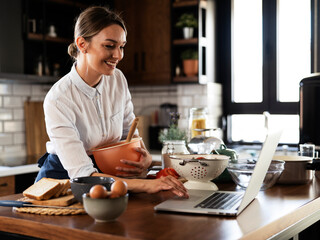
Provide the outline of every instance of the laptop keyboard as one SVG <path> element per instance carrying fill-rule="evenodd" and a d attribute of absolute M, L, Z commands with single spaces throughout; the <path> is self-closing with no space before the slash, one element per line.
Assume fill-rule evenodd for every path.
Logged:
<path fill-rule="evenodd" d="M 215 193 L 213 194 L 204 200 L 200 203 L 195 206 L 196 208 L 198 207 L 203 208 L 220 209 L 227 210 L 232 208 L 240 199 L 241 201 L 242 196 L 241 194 L 227 193 Z"/>

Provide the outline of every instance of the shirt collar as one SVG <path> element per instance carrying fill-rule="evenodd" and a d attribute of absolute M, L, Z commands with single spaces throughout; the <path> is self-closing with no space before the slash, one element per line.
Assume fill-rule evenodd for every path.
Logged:
<path fill-rule="evenodd" d="M 81 78 L 76 69 L 76 62 L 75 62 L 72 67 L 70 74 L 71 74 L 71 80 L 76 87 L 82 92 L 90 98 L 93 99 L 98 91 L 99 94 L 101 94 L 102 86 L 103 85 L 102 82 L 104 81 L 100 81 L 98 85 L 94 88 L 90 86 Z M 103 75 L 102 78 L 104 77 Z"/>

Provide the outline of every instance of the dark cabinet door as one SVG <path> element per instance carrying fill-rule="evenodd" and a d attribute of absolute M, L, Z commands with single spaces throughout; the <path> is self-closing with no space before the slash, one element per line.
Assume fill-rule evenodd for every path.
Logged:
<path fill-rule="evenodd" d="M 2 0 L 0 10 L 0 72 L 5 73 L 23 73 L 23 45 L 21 25 L 22 20 L 21 15 L 21 0 Z"/>
<path fill-rule="evenodd" d="M 129 85 L 161 85 L 170 84 L 171 80 L 171 69 L 170 58 L 171 54 L 170 47 L 170 0 L 155 1 L 151 0 L 141 0 L 137 1 L 133 0 L 127 0 L 123 1 L 115 1 L 115 10 L 121 12 L 128 28 L 127 45 L 125 49 L 125 55 L 119 67 L 127 77 Z"/>

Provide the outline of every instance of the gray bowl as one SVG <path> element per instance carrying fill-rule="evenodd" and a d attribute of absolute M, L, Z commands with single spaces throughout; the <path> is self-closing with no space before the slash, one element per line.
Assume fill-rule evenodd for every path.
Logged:
<path fill-rule="evenodd" d="M 105 186 L 109 192 L 111 189 L 111 184 L 116 180 L 112 179 L 114 178 L 108 177 L 88 176 L 90 177 L 84 177 L 74 178 L 70 180 L 71 189 L 74 196 L 77 201 L 82 203 L 83 202 L 82 195 L 85 193 L 89 193 L 90 190 L 92 186 L 99 184 Z"/>
<path fill-rule="evenodd" d="M 89 196 L 90 195 L 86 193 L 82 195 L 84 208 L 88 215 L 95 219 L 96 222 L 102 222 L 115 221 L 119 216 L 123 214 L 127 207 L 129 193 L 124 196 L 116 198 L 106 198 L 94 199 Z"/>

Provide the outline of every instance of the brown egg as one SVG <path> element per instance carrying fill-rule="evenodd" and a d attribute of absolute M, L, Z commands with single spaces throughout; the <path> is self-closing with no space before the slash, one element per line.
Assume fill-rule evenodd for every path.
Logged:
<path fill-rule="evenodd" d="M 127 192 L 127 183 L 121 180 L 116 180 L 116 181 L 112 183 L 111 188 L 111 195 L 117 196 L 116 195 L 120 196 L 124 196 Z"/>
<path fill-rule="evenodd" d="M 91 188 L 89 193 L 91 198 L 106 198 L 108 194 L 106 187 L 102 185 L 96 185 L 92 187 Z"/>
<path fill-rule="evenodd" d="M 120 197 L 121 196 L 117 193 L 112 193 L 107 197 L 111 198 L 111 199 Z"/>

